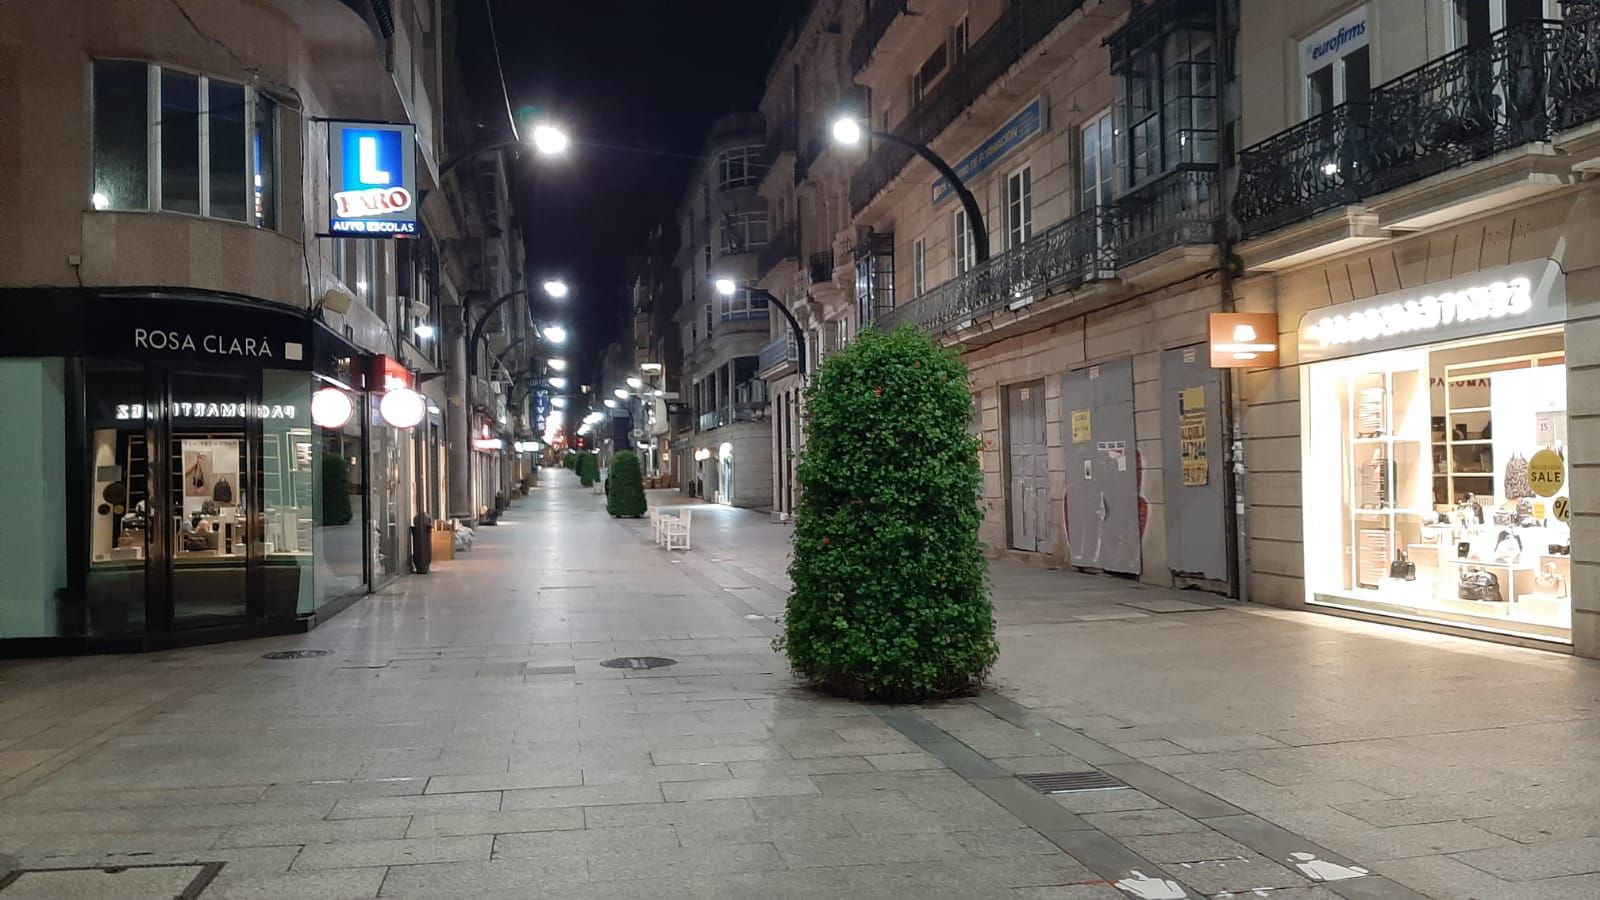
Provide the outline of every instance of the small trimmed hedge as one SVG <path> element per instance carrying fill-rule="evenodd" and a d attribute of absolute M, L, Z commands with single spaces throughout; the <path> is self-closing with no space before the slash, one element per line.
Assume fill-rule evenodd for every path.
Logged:
<path fill-rule="evenodd" d="M 806 391 L 806 445 L 797 475 L 801 491 L 795 526 L 792 593 L 776 648 L 786 652 L 793 670 L 817 689 L 853 698 L 909 702 L 968 693 L 978 687 L 999 655 L 979 536 L 981 476 L 977 440 L 967 432 L 972 405 L 965 363 L 921 333 L 906 326 L 889 335 L 870 330 L 825 360 Z"/>
<path fill-rule="evenodd" d="M 607 509 L 611 516 L 637 518 L 643 516 L 647 510 L 647 502 L 643 487 L 641 466 L 637 455 L 632 451 L 620 451 L 614 455 L 607 483 Z"/>

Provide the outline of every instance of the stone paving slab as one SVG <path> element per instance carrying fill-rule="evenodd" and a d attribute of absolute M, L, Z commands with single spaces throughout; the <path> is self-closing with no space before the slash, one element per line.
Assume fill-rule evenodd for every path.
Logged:
<path fill-rule="evenodd" d="M 1586 662 L 1333 619 L 1251 609 L 1121 582 L 997 563 L 992 566 L 1002 649 L 992 693 L 902 711 L 825 698 L 800 690 L 767 644 L 783 599 L 788 530 L 722 507 L 697 510 L 696 551 L 664 559 L 638 527 L 606 518 L 592 493 L 543 487 L 508 516 L 521 527 L 484 531 L 476 550 L 372 596 L 310 634 L 133 657 L 0 663 L 0 867 L 222 863 L 205 897 L 951 897 L 1130 897 L 1111 884 L 1132 872 L 1181 894 L 1270 898 L 1600 897 L 1596 716 L 1600 671 Z M 1033 792 L 1014 773 L 1095 769 L 1123 778 L 1129 789 L 1054 796 Z M 626 655 L 667 655 L 677 666 L 641 672 L 600 668 L 599 660 Z M 320 660 L 265 661 L 261 652 L 306 647 L 333 650 Z"/>

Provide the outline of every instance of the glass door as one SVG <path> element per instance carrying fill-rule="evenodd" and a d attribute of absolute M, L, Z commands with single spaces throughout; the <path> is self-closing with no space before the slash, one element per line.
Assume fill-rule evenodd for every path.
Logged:
<path fill-rule="evenodd" d="M 170 588 L 172 627 L 181 629 L 234 622 L 249 618 L 247 566 L 256 517 L 253 490 L 254 453 L 249 452 L 250 384 L 245 376 L 175 371 L 169 377 L 168 489 L 164 523 L 170 546 Z"/>
<path fill-rule="evenodd" d="M 150 559 L 159 549 L 160 498 L 156 463 L 152 393 L 143 368 L 132 364 L 94 363 L 87 368 L 85 382 L 87 441 L 87 569 L 86 588 L 88 634 L 100 638 L 145 631 Z"/>

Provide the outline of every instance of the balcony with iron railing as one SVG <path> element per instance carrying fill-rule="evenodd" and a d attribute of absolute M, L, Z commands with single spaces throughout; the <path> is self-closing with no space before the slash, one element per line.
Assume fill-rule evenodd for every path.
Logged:
<path fill-rule="evenodd" d="M 797 346 L 793 336 L 786 328 L 785 333 L 771 341 L 759 351 L 758 373 L 763 377 L 770 379 L 785 376 L 797 368 L 798 354 Z"/>
<path fill-rule="evenodd" d="M 1484 40 L 1459 49 L 1373 88 L 1367 103 L 1346 103 L 1241 151 L 1233 209 L 1246 239 L 1266 233 L 1531 143 L 1549 141 L 1560 132 L 1600 118 L 1600 17 L 1591 4 L 1568 4 L 1569 17 L 1562 22 L 1532 20 L 1508 27 Z"/>
<path fill-rule="evenodd" d="M 849 61 L 853 75 L 859 75 L 871 59 L 875 50 L 890 27 L 898 17 L 907 12 L 907 0 L 877 0 L 868 3 L 864 16 L 853 37 L 849 53 Z"/>
<path fill-rule="evenodd" d="M 948 128 L 962 112 L 1004 77 L 1014 64 L 1084 4 L 1084 0 L 1032 0 L 1010 4 L 991 28 L 979 37 L 894 131 L 897 136 L 916 144 L 927 145 Z M 874 143 L 870 155 L 851 177 L 850 192 L 852 212 L 860 213 L 912 159 L 913 151 L 898 144 L 881 141 Z M 865 24 L 858 34 L 858 42 L 865 33 Z"/>
<path fill-rule="evenodd" d="M 1114 245 L 1118 230 L 1115 209 L 1098 207 L 1069 218 L 1019 246 L 995 256 L 902 305 L 878 313 L 875 324 L 886 331 L 907 323 L 925 331 L 936 333 L 1022 305 L 1043 294 L 1064 290 L 1090 281 L 1112 277 L 1115 273 Z"/>
<path fill-rule="evenodd" d="M 780 228 L 758 252 L 756 273 L 758 278 L 764 278 L 785 260 L 797 260 L 799 251 L 798 242 L 798 229 L 794 223 L 785 223 Z"/>
<path fill-rule="evenodd" d="M 728 410 L 719 409 L 706 412 L 701 414 L 698 419 L 697 430 L 702 432 L 716 429 L 728 423 Z"/>
<path fill-rule="evenodd" d="M 832 249 L 813 253 L 808 260 L 808 271 L 809 283 L 813 285 L 829 283 L 832 279 L 834 267 L 834 255 Z"/>

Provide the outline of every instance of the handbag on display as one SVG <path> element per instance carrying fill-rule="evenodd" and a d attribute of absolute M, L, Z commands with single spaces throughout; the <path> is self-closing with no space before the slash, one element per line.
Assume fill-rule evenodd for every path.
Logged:
<path fill-rule="evenodd" d="M 1529 464 L 1527 458 L 1518 452 L 1513 454 L 1506 464 L 1504 472 L 1504 492 L 1507 499 L 1517 500 L 1534 497 L 1534 493 L 1531 488 Z"/>
<path fill-rule="evenodd" d="M 1479 568 L 1467 568 L 1462 571 L 1458 585 L 1458 597 L 1463 600 L 1487 602 L 1504 602 L 1498 577 L 1493 573 Z"/>
<path fill-rule="evenodd" d="M 200 510 L 200 514 L 206 516 L 215 516 L 220 514 L 220 508 L 217 502 L 213 500 L 206 500 L 201 503 Z"/>
<path fill-rule="evenodd" d="M 1494 551 L 1495 561 L 1505 563 L 1515 563 L 1519 560 L 1523 550 L 1523 546 L 1520 537 L 1513 532 L 1503 530 L 1497 535 Z"/>
<path fill-rule="evenodd" d="M 1399 550 L 1395 559 L 1389 566 L 1389 578 L 1411 582 L 1416 580 L 1416 567 L 1414 562 L 1410 561 L 1405 550 Z"/>
<path fill-rule="evenodd" d="M 1549 544 L 1547 548 L 1549 555 L 1557 555 L 1566 556 L 1570 555 L 1570 544 Z"/>
<path fill-rule="evenodd" d="M 1539 573 L 1535 577 L 1535 585 L 1543 593 L 1548 593 L 1558 598 L 1568 597 L 1567 580 L 1559 571 L 1554 562 L 1546 562 Z"/>
<path fill-rule="evenodd" d="M 1457 559 L 1467 559 L 1470 557 L 1471 547 L 1470 541 L 1461 541 L 1457 543 Z"/>
<path fill-rule="evenodd" d="M 1357 437 L 1375 437 L 1384 433 L 1384 425 L 1386 401 L 1386 393 L 1383 387 L 1362 388 L 1359 393 L 1357 417 Z"/>
<path fill-rule="evenodd" d="M 219 503 L 232 503 L 234 496 L 233 489 L 231 485 L 225 477 L 219 477 L 217 480 L 213 490 L 213 499 Z"/>

